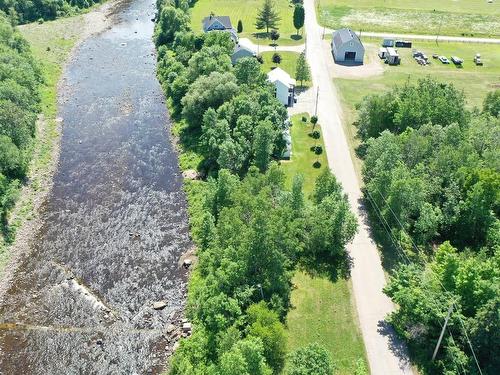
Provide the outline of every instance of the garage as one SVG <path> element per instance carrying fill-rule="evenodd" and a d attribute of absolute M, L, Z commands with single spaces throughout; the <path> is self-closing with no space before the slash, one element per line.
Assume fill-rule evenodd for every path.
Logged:
<path fill-rule="evenodd" d="M 332 45 L 332 51 L 335 62 L 340 63 L 344 62 L 362 64 L 363 62 L 365 49 L 357 34 L 350 29 L 345 28 L 337 30 L 333 33 L 331 47 Z"/>

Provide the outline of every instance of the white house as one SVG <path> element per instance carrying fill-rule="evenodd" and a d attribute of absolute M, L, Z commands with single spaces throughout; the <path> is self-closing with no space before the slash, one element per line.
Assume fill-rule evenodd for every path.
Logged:
<path fill-rule="evenodd" d="M 229 16 L 217 16 L 211 14 L 210 16 L 206 17 L 202 20 L 203 30 L 204 32 L 217 31 L 225 31 L 230 33 L 231 37 L 236 44 L 238 42 L 238 38 L 237 31 L 233 27 Z"/>
<path fill-rule="evenodd" d="M 332 41 L 331 45 L 334 58 L 336 62 L 344 62 L 363 63 L 365 49 L 359 38 L 352 30 L 344 28 L 337 30 L 333 33 Z"/>
<path fill-rule="evenodd" d="M 291 76 L 283 70 L 278 67 L 269 72 L 267 75 L 268 77 L 268 81 L 274 85 L 275 87 L 276 98 L 285 106 L 293 107 L 295 96 L 295 92 L 296 80 L 291 78 Z"/>

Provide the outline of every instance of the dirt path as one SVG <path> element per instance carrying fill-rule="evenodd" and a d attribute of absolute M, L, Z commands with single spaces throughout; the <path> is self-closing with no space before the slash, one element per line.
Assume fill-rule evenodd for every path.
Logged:
<path fill-rule="evenodd" d="M 385 321 L 386 315 L 395 309 L 392 302 L 382 291 L 385 284 L 385 277 L 378 250 L 370 235 L 366 214 L 361 202 L 362 194 L 342 125 L 342 112 L 340 103 L 329 67 L 332 56 L 324 47 L 322 38 L 323 28 L 317 24 L 313 0 L 305 0 L 307 45 L 307 55 L 313 79 L 313 93 L 319 88 L 318 115 L 321 124 L 329 165 L 347 193 L 351 206 L 359 221 L 359 230 L 353 242 L 348 249 L 353 259 L 352 280 L 358 315 L 372 375 L 412 374 L 405 347 L 395 336 L 391 328 Z M 312 107 L 309 112 L 315 112 Z"/>

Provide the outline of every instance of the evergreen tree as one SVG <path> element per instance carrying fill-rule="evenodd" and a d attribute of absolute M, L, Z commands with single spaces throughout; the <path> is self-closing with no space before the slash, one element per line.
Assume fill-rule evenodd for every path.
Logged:
<path fill-rule="evenodd" d="M 264 0 L 264 4 L 258 13 L 257 18 L 255 25 L 258 30 L 265 29 L 267 34 L 269 33 L 269 29 L 272 28 L 277 29 L 281 19 L 278 13 L 275 9 L 274 4 L 272 0 Z"/>
<path fill-rule="evenodd" d="M 237 26 L 237 31 L 238 33 L 242 33 L 243 31 L 243 25 L 241 20 L 239 20 Z"/>
<path fill-rule="evenodd" d="M 304 26 L 305 18 L 305 13 L 304 8 L 301 4 L 297 4 L 294 9 L 293 19 L 293 23 L 295 28 L 297 31 L 297 35 L 299 35 L 299 29 L 300 29 Z"/>
<path fill-rule="evenodd" d="M 304 52 L 302 52 L 299 57 L 297 61 L 296 73 L 295 76 L 296 80 L 300 81 L 302 87 L 304 81 L 310 80 L 311 77 L 310 72 L 309 66 L 307 62 L 306 57 Z"/>

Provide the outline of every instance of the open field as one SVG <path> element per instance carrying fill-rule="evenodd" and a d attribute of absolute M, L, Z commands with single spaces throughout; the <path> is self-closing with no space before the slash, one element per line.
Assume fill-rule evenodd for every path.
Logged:
<path fill-rule="evenodd" d="M 318 342 L 329 350 L 336 364 L 337 374 L 353 375 L 356 363 L 360 359 L 365 362 L 364 344 L 358 326 L 354 303 L 351 297 L 351 290 L 350 281 L 341 278 L 333 282 L 328 278 L 321 276 L 313 277 L 298 271 L 293 280 L 296 287 L 293 291 L 291 298 L 292 308 L 288 314 L 287 321 L 287 343 L 289 352 L 313 342 Z M 292 137 L 292 160 L 282 162 L 282 166 L 287 176 L 287 183 L 291 186 L 291 181 L 296 174 L 302 174 L 304 178 L 304 191 L 307 198 L 312 193 L 317 176 L 328 166 L 325 152 L 317 156 L 309 149 L 315 145 L 315 140 L 308 135 L 312 130 L 312 125 L 301 121 L 302 116 L 310 117 L 305 114 L 300 114 L 292 117 L 291 133 Z M 321 168 L 314 168 L 313 164 L 317 159 L 321 164 Z M 324 148 L 322 137 L 316 142 Z"/>
<path fill-rule="evenodd" d="M 264 43 L 268 44 L 272 43 L 270 39 L 265 39 L 265 30 L 257 30 L 255 26 L 256 17 L 259 9 L 262 6 L 263 0 L 248 0 L 244 1 L 232 0 L 198 0 L 192 10 L 191 22 L 193 31 L 201 31 L 203 18 L 209 16 L 212 11 L 217 15 L 223 15 L 230 16 L 233 26 L 236 30 L 238 20 L 241 20 L 243 24 L 243 31 L 239 37 L 246 37 L 256 43 L 258 38 L 260 44 Z M 279 27 L 280 37 L 277 44 L 286 45 L 302 44 L 304 40 L 301 36 L 297 37 L 296 32 L 293 26 L 293 7 L 288 0 L 275 0 L 275 7 L 279 12 L 281 19 Z"/>
<path fill-rule="evenodd" d="M 319 15 L 320 23 L 331 28 L 349 27 L 357 31 L 361 30 L 366 31 L 404 33 L 459 36 L 496 37 L 500 36 L 500 4 L 497 0 L 490 4 L 485 0 L 444 0 L 440 1 L 426 0 L 417 1 L 405 0 L 359 0 L 355 2 L 347 0 L 317 0 L 319 7 Z"/>
<path fill-rule="evenodd" d="M 296 288 L 291 295 L 292 309 L 287 316 L 287 340 L 288 350 L 292 351 L 310 343 L 316 342 L 328 349 L 335 363 L 335 375 L 354 375 L 358 360 L 366 363 L 364 346 L 359 328 L 358 328 L 354 302 L 351 297 L 351 288 L 350 281 L 340 279 L 334 283 L 323 277 L 313 278 L 299 271 L 293 279 Z"/>
<path fill-rule="evenodd" d="M 418 65 L 411 55 L 411 49 L 399 48 L 398 51 L 403 59 L 400 66 L 387 66 L 378 58 L 377 53 L 380 39 L 362 38 L 369 56 L 365 56 L 365 64 L 376 61 L 383 67 L 383 73 L 361 78 L 335 78 L 334 80 L 342 101 L 344 112 L 344 125 L 353 150 L 359 144 L 355 137 L 356 129 L 352 124 L 356 119 L 355 105 L 361 101 L 365 95 L 381 93 L 389 90 L 396 85 L 402 85 L 408 80 L 412 81 L 429 76 L 443 82 L 451 82 L 458 88 L 463 90 L 469 107 L 481 107 L 484 99 L 488 92 L 500 87 L 500 46 L 496 45 L 440 42 L 437 46 L 435 42 L 420 42 L 414 43 L 413 47 L 425 53 L 429 58 L 431 65 L 425 66 Z M 445 65 L 432 57 L 433 53 L 448 56 L 455 55 L 464 59 L 463 68 L 458 68 L 453 64 Z M 485 66 L 475 66 L 472 60 L 475 53 L 480 53 Z M 356 165 L 359 173 L 361 164 L 357 161 Z"/>

